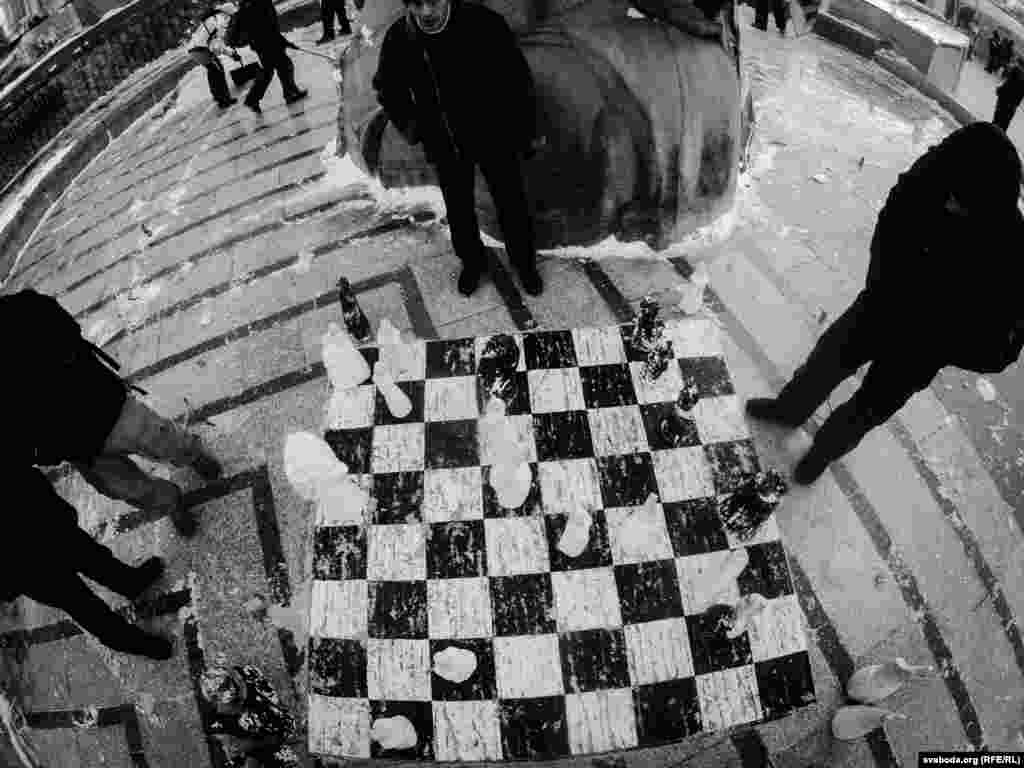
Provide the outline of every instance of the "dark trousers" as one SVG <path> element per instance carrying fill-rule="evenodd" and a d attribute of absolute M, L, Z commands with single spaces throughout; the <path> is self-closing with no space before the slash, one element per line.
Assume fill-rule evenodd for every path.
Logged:
<path fill-rule="evenodd" d="M 768 26 L 768 21 L 769 13 L 773 13 L 776 25 L 779 31 L 784 33 L 786 29 L 788 6 L 785 0 L 756 0 L 754 26 L 759 29 L 766 31 Z"/>
<path fill-rule="evenodd" d="M 465 156 L 460 160 L 451 159 L 436 164 L 440 187 L 446 207 L 449 226 L 455 252 L 464 265 L 482 270 L 486 269 L 486 258 L 475 207 L 475 168 L 479 166 L 495 204 L 499 225 L 510 261 L 517 270 L 534 268 L 536 263 L 535 237 L 532 218 L 527 198 L 520 159 L 514 152 L 498 150 L 474 161 Z"/>
<path fill-rule="evenodd" d="M 1011 94 L 1007 94 L 997 91 L 997 101 L 992 122 L 1003 130 L 1008 131 L 1009 126 L 1022 100 L 1024 100 L 1024 95 Z"/>
<path fill-rule="evenodd" d="M 286 99 L 292 98 L 299 90 L 294 78 L 294 65 L 283 46 L 274 46 L 267 48 L 253 49 L 260 61 L 262 72 L 256 79 L 250 89 L 245 100 L 247 104 L 258 105 L 270 84 L 276 71 Z"/>
<path fill-rule="evenodd" d="M 347 16 L 345 0 L 321 0 L 321 17 L 323 28 L 323 34 L 326 36 L 334 36 L 334 19 L 337 15 L 341 35 L 347 35 L 351 33 L 351 28 L 349 20 Z"/>
<path fill-rule="evenodd" d="M 113 650 L 138 655 L 145 647 L 146 633 L 115 612 L 85 584 L 79 573 L 122 595 L 133 596 L 137 589 L 138 577 L 134 568 L 118 560 L 108 548 L 98 543 L 87 533 L 76 526 L 63 526 L 55 535 L 62 538 L 52 563 L 47 565 L 44 572 L 22 591 L 25 595 L 36 601 L 64 611 L 84 630 L 95 636 L 102 643 Z"/>
<path fill-rule="evenodd" d="M 871 363 L 859 388 L 851 398 L 832 412 L 814 437 L 814 448 L 830 463 L 852 450 L 866 434 L 892 417 L 912 395 L 928 386 L 943 365 L 922 356 L 915 356 L 912 349 L 899 350 L 886 343 L 893 326 L 883 320 L 868 289 L 864 290 L 844 313 L 836 319 L 819 339 L 804 365 L 800 367 L 779 395 L 779 404 L 795 423 L 803 423 L 822 405 L 836 387 L 866 363 Z"/>
<path fill-rule="evenodd" d="M 215 55 L 207 48 L 193 48 L 189 52 L 194 59 L 205 68 L 209 88 L 211 95 L 217 103 L 222 105 L 227 103 L 231 97 L 223 65 L 219 57 Z"/>

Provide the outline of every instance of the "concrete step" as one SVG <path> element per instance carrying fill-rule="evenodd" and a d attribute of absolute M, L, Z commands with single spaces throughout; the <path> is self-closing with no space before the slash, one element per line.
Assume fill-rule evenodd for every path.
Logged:
<path fill-rule="evenodd" d="M 872 58 L 879 49 L 886 47 L 885 41 L 873 32 L 860 25 L 829 12 L 817 14 L 814 26 L 814 32 L 820 36 L 867 58 Z"/>

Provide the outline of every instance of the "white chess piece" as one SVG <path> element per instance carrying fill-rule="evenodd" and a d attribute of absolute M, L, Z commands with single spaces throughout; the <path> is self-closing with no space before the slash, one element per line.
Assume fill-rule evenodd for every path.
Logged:
<path fill-rule="evenodd" d="M 704 300 L 704 290 L 710 281 L 706 266 L 702 261 L 695 269 L 688 283 L 682 284 L 679 289 L 683 295 L 682 300 L 678 303 L 678 308 L 687 314 L 695 314 L 702 308 Z"/>
<path fill-rule="evenodd" d="M 695 604 L 692 609 L 694 613 L 702 613 L 716 603 L 731 603 L 736 597 L 727 594 L 736 584 L 736 580 L 749 563 L 749 556 L 745 547 L 730 551 L 718 570 L 708 570 L 701 572 L 691 585 L 692 594 Z"/>
<path fill-rule="evenodd" d="M 622 525 L 620 536 L 620 541 L 626 554 L 634 558 L 648 559 L 652 553 L 658 530 L 657 517 L 660 513 L 658 506 L 658 497 L 651 492 L 643 505 L 628 515 Z"/>
<path fill-rule="evenodd" d="M 770 609 L 770 602 L 763 596 L 756 593 L 741 597 L 734 607 L 733 627 L 725 634 L 728 639 L 735 639 L 755 625 L 755 620 Z"/>
<path fill-rule="evenodd" d="M 402 342 L 401 334 L 388 318 L 384 317 L 379 323 L 376 337 L 379 353 L 379 363 L 391 371 L 393 378 L 401 368 Z"/>
<path fill-rule="evenodd" d="M 371 731 L 371 738 L 378 743 L 385 749 L 407 749 L 417 746 L 418 738 L 415 728 L 409 719 L 401 715 L 388 718 L 380 718 L 374 721 Z"/>
<path fill-rule="evenodd" d="M 917 666 L 908 664 L 903 658 L 896 658 L 879 664 L 870 665 L 856 671 L 847 683 L 847 693 L 852 700 L 868 703 L 874 703 L 886 698 L 902 688 L 904 684 L 916 676 L 935 672 L 932 666 Z"/>
<path fill-rule="evenodd" d="M 412 404 L 409 398 L 395 383 L 390 371 L 378 361 L 374 366 L 373 381 L 384 398 L 390 412 L 395 418 L 405 418 L 412 411 Z"/>
<path fill-rule="evenodd" d="M 529 466 L 524 460 L 524 451 L 513 424 L 506 414 L 506 404 L 499 398 L 492 397 L 488 402 L 484 416 L 480 421 L 481 432 L 491 449 L 492 465 L 490 475 L 490 483 L 497 495 L 499 504 L 507 508 L 516 508 L 523 504 L 529 492 L 532 481 L 532 477 Z"/>
<path fill-rule="evenodd" d="M 332 387 L 337 390 L 357 386 L 370 377 L 370 368 L 364 357 L 359 352 L 347 331 L 342 329 L 337 323 L 331 322 L 328 326 L 328 331 L 321 337 L 322 357 Z"/>
<path fill-rule="evenodd" d="M 443 651 L 435 654 L 433 658 L 434 662 L 434 671 L 441 677 L 456 683 L 462 683 L 469 679 L 475 671 L 478 663 L 475 653 L 466 649 L 451 646 Z"/>
<path fill-rule="evenodd" d="M 882 727 L 888 719 L 908 719 L 905 715 L 888 710 L 869 706 L 852 705 L 840 708 L 834 717 L 832 723 L 832 730 L 835 738 L 846 741 L 859 739 L 877 728 Z"/>
<path fill-rule="evenodd" d="M 592 521 L 592 517 L 589 510 L 581 505 L 576 505 L 568 517 L 565 528 L 557 546 L 560 551 L 570 557 L 574 558 L 579 557 L 588 546 Z"/>
<path fill-rule="evenodd" d="M 338 459 L 328 444 L 320 437 L 309 432 L 294 432 L 286 437 L 284 449 L 284 466 L 286 475 L 298 494 L 304 499 L 310 501 L 316 500 L 323 484 L 335 478 L 347 475 L 348 467 Z"/>

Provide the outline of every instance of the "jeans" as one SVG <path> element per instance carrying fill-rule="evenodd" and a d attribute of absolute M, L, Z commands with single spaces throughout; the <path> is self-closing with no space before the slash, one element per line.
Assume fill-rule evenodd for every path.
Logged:
<path fill-rule="evenodd" d="M 294 78 L 294 65 L 283 46 L 274 46 L 268 48 L 254 49 L 259 59 L 262 69 L 261 74 L 256 78 L 247 95 L 245 102 L 251 105 L 259 105 L 276 72 L 280 81 L 285 98 L 289 99 L 296 95 L 299 90 Z"/>
<path fill-rule="evenodd" d="M 208 48 L 193 48 L 189 52 L 193 59 L 206 69 L 207 80 L 211 95 L 218 104 L 226 104 L 231 98 L 223 65 L 218 56 L 214 55 Z"/>
<path fill-rule="evenodd" d="M 179 492 L 176 485 L 167 480 L 151 477 L 129 458 L 127 454 L 136 454 L 154 461 L 171 463 L 178 466 L 189 466 L 202 454 L 201 440 L 155 412 L 143 403 L 129 396 L 126 400 L 120 416 L 104 445 L 103 453 L 88 463 L 76 462 L 75 467 L 91 485 L 107 497 L 124 501 L 137 508 L 169 511 L 177 501 Z"/>

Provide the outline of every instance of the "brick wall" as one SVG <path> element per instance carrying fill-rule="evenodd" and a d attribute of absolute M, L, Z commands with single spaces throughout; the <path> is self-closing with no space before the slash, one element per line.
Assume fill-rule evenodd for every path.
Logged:
<path fill-rule="evenodd" d="M 202 0 L 137 0 L 78 35 L 37 63 L 13 91 L 6 93 L 0 101 L 0 144 L 5 150 L 0 156 L 0 188 L 4 187 L 45 144 L 95 101 L 110 91 L 132 73 L 181 43 L 193 27 L 206 3 Z"/>

